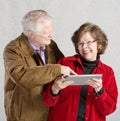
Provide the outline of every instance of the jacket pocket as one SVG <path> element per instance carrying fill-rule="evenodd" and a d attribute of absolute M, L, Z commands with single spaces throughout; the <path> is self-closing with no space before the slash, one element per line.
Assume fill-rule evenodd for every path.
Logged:
<path fill-rule="evenodd" d="M 9 121 L 24 121 L 19 119 L 21 119 L 22 102 L 22 96 L 20 95 L 18 90 L 14 90 L 6 92 L 5 97 L 5 110 L 8 120 Z"/>

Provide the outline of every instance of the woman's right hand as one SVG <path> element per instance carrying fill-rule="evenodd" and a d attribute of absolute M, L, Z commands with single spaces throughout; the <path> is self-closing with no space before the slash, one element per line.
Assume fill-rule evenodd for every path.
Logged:
<path fill-rule="evenodd" d="M 63 81 L 66 79 L 62 76 L 60 76 L 56 78 L 51 88 L 53 94 L 58 94 L 60 90 L 65 88 L 73 83 L 73 81 Z"/>

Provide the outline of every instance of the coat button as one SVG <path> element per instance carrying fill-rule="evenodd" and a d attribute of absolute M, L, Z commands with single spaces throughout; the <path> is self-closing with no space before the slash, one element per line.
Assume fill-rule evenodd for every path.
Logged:
<path fill-rule="evenodd" d="M 88 97 L 89 96 L 92 94 L 88 93 Z"/>
<path fill-rule="evenodd" d="M 86 120 L 88 120 L 88 117 L 85 117 Z"/>
<path fill-rule="evenodd" d="M 89 105 L 87 105 L 86 108 L 89 108 Z"/>

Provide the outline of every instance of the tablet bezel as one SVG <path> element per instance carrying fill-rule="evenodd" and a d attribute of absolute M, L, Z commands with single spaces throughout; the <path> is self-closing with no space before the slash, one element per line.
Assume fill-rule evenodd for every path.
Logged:
<path fill-rule="evenodd" d="M 74 83 L 70 85 L 89 85 L 85 82 L 88 80 L 94 78 L 98 79 L 102 78 L 102 74 L 85 74 L 81 75 L 71 75 L 63 77 L 66 79 L 63 81 L 74 81 Z"/>

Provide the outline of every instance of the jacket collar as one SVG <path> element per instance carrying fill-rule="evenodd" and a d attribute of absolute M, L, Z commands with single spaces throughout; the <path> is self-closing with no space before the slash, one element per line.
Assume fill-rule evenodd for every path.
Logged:
<path fill-rule="evenodd" d="M 82 62 L 78 54 L 75 55 L 71 56 L 68 57 L 69 62 L 70 61 L 75 61 L 81 64 L 82 64 Z"/>
<path fill-rule="evenodd" d="M 68 58 L 69 61 L 74 61 L 75 63 L 75 61 L 81 65 L 83 68 L 83 65 L 79 55 L 77 53 L 76 55 L 70 56 Z M 96 69 L 104 70 L 104 66 L 102 65 L 104 65 L 99 58 L 98 64 Z"/>
<path fill-rule="evenodd" d="M 28 41 L 28 39 L 23 33 L 19 36 L 18 40 L 19 39 L 20 48 L 24 55 L 25 56 L 29 56 L 34 54 L 35 53 L 33 49 L 31 47 Z"/>
<path fill-rule="evenodd" d="M 37 53 L 33 50 L 28 41 L 28 39 L 23 33 L 18 37 L 19 41 L 20 48 L 25 57 L 33 56 L 33 55 Z M 46 57 L 48 60 L 49 62 L 49 56 L 51 55 L 51 51 L 52 51 L 49 45 L 44 47 L 46 48 L 46 56 L 48 57 Z M 50 58 L 51 58 L 51 57 L 50 56 Z"/>

